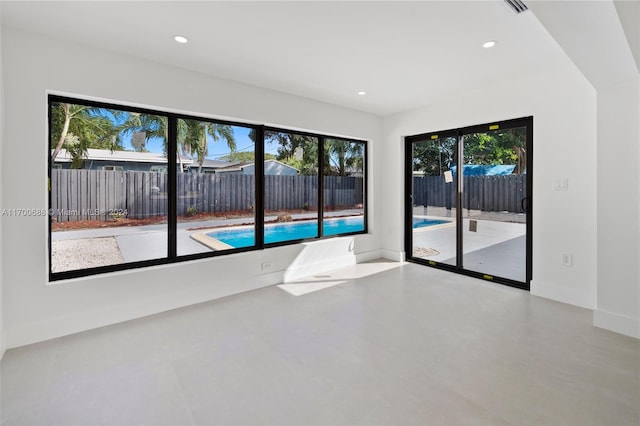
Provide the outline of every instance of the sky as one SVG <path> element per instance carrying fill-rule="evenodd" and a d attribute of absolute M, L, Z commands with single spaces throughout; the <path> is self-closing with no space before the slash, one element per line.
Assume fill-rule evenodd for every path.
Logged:
<path fill-rule="evenodd" d="M 254 143 L 249 137 L 250 128 L 241 126 L 231 126 L 236 144 L 236 152 L 249 152 L 254 151 Z M 208 135 L 208 159 L 217 159 L 229 154 L 230 150 L 225 140 L 215 141 Z M 121 125 L 130 117 L 128 112 L 119 110 L 125 114 L 112 113 L 117 110 L 101 109 L 93 114 L 108 118 L 117 126 Z M 145 147 L 148 152 L 157 153 L 163 153 L 163 140 L 155 139 L 145 140 Z M 131 142 L 133 135 L 130 133 L 123 136 L 123 147 L 125 150 L 136 151 Z M 275 143 L 267 143 L 265 146 L 265 153 L 277 154 L 278 145 Z"/>
<path fill-rule="evenodd" d="M 254 151 L 254 143 L 249 137 L 250 128 L 238 126 L 231 126 L 235 139 L 237 152 L 249 152 Z M 215 141 L 208 135 L 208 148 L 209 154 L 206 158 L 213 159 L 217 159 L 230 153 L 230 151 L 225 140 L 222 139 Z M 145 147 L 149 152 L 158 153 L 163 153 L 163 145 L 161 140 L 157 139 L 147 140 Z M 132 135 L 127 135 L 123 142 L 124 150 L 134 150 L 131 143 Z M 271 143 L 265 144 L 265 152 L 275 154 L 277 153 L 277 144 Z"/>

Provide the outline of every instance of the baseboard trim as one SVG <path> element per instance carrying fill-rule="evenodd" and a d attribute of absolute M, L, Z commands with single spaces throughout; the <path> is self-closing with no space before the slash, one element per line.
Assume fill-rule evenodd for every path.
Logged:
<path fill-rule="evenodd" d="M 383 251 L 381 250 L 371 250 L 373 251 L 369 251 L 361 253 L 356 254 L 356 263 L 362 263 L 371 261 L 382 258 L 383 256 Z"/>
<path fill-rule="evenodd" d="M 561 286 L 540 280 L 532 280 L 530 283 L 530 292 L 532 295 L 588 309 L 593 310 L 595 307 L 595 289 L 592 291 L 586 291 L 582 294 L 577 294 L 575 289 L 567 289 Z"/>
<path fill-rule="evenodd" d="M 6 338 L 5 331 L 3 330 L 1 331 L 0 332 L 0 359 L 1 361 L 3 357 L 6 350 Z"/>
<path fill-rule="evenodd" d="M 382 252 L 382 257 L 386 259 L 392 260 L 398 262 L 404 262 L 405 260 L 405 253 L 406 252 L 402 251 L 383 249 Z"/>
<path fill-rule="evenodd" d="M 283 282 L 284 271 L 277 271 L 267 274 L 255 275 L 249 284 L 242 287 L 229 287 L 223 290 L 212 291 L 209 286 L 204 285 L 187 293 L 164 294 L 134 303 L 106 307 L 103 309 L 71 314 L 66 316 L 41 321 L 37 321 L 6 328 L 3 341 L 6 349 L 10 349 L 57 338 L 116 324 L 186 307 L 277 284 Z"/>
<path fill-rule="evenodd" d="M 628 317 L 626 316 L 598 309 L 593 311 L 593 325 L 597 327 L 635 338 L 640 340 L 640 319 Z"/>

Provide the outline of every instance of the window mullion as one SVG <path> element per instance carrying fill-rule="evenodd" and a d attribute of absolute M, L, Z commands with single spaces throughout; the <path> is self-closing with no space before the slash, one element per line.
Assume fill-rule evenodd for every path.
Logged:
<path fill-rule="evenodd" d="M 255 200 L 254 213 L 255 211 L 255 240 L 256 248 L 260 249 L 264 248 L 264 207 L 265 209 L 264 200 L 264 155 L 265 149 L 264 130 L 264 126 L 257 126 L 255 129 L 256 138 L 255 139 L 255 161 L 254 174 L 255 178 L 254 182 Z"/>
<path fill-rule="evenodd" d="M 177 257 L 177 166 L 177 120 L 175 116 L 168 116 L 168 130 L 167 153 L 169 189 L 168 194 L 168 258 L 173 259 Z"/>
<path fill-rule="evenodd" d="M 323 136 L 319 136 L 318 139 L 318 238 L 322 238 L 323 236 L 324 200 L 324 149 L 325 139 Z"/>

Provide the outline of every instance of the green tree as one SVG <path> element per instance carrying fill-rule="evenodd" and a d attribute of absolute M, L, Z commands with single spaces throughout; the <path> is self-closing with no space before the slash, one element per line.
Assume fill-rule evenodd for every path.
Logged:
<path fill-rule="evenodd" d="M 513 173 L 518 174 L 525 172 L 526 164 L 526 128 L 514 128 L 516 129 L 501 130 L 486 132 L 469 134 L 464 136 L 464 164 L 501 165 L 516 165 Z"/>
<path fill-rule="evenodd" d="M 251 151 L 236 151 L 220 157 L 217 159 L 224 161 L 230 162 L 251 163 L 255 163 L 255 152 Z M 264 156 L 265 160 L 276 159 L 275 155 L 269 153 L 265 153 Z"/>
<path fill-rule="evenodd" d="M 457 143 L 457 139 L 453 137 L 422 141 L 413 144 L 413 171 L 419 171 L 423 172 L 425 176 L 440 176 L 445 171 L 449 170 L 451 166 L 455 164 L 455 152 Z"/>
<path fill-rule="evenodd" d="M 122 141 L 119 135 L 119 131 L 110 117 L 116 118 L 120 112 L 106 109 L 66 103 L 52 103 L 51 108 L 51 157 L 52 163 L 56 159 L 61 149 L 66 149 L 72 157 L 72 167 L 81 167 L 88 148 L 95 148 L 115 150 L 123 150 Z"/>
<path fill-rule="evenodd" d="M 122 135 L 132 136 L 136 133 L 144 133 L 145 144 L 157 139 L 162 142 L 164 156 L 168 157 L 168 118 L 164 116 L 160 116 L 156 115 L 130 112 L 126 120 L 119 126 L 119 130 Z M 187 129 L 186 124 L 184 120 L 178 120 L 177 127 L 178 140 L 184 139 Z M 177 159 L 181 171 L 183 168 L 182 155 L 185 155 L 184 150 L 181 146 L 178 146 L 177 153 Z"/>
<path fill-rule="evenodd" d="M 206 121 L 190 120 L 184 120 L 180 119 L 179 122 L 182 121 L 186 124 L 184 131 L 178 131 L 178 145 L 187 153 L 198 159 L 198 173 L 202 173 L 202 166 L 205 159 L 209 155 L 208 138 L 210 138 L 215 142 L 221 139 L 225 140 L 231 152 L 235 152 L 236 148 L 233 127 L 229 125 L 219 124 Z"/>
<path fill-rule="evenodd" d="M 231 152 L 235 152 L 236 145 L 232 126 L 204 121 L 177 119 L 177 157 L 181 171 L 183 162 L 182 158 L 187 155 L 197 158 L 199 166 L 198 172 L 202 172 L 202 165 L 208 154 L 208 139 L 211 138 L 214 142 L 221 139 L 225 140 Z M 131 135 L 135 132 L 144 132 L 146 141 L 157 139 L 162 140 L 165 158 L 168 154 L 168 122 L 166 117 L 146 114 L 130 113 L 128 118 L 119 128 L 122 133 Z"/>
<path fill-rule="evenodd" d="M 168 148 L 167 144 L 168 136 L 168 126 L 167 117 L 133 112 L 129 112 L 125 121 L 118 127 L 119 133 L 123 136 L 129 136 L 133 137 L 135 133 L 144 133 L 145 143 L 154 140 L 160 140 L 163 145 L 163 150 L 166 156 Z M 138 151 L 144 152 L 146 148 L 142 147 L 138 148 L 134 147 Z"/>
<path fill-rule="evenodd" d="M 325 154 L 324 171 L 325 175 L 329 175 L 346 176 L 350 173 L 355 172 L 362 172 L 364 167 L 364 144 L 336 139 L 327 139 L 325 143 Z"/>
<path fill-rule="evenodd" d="M 277 143 L 277 150 L 276 159 L 281 162 L 299 170 L 301 175 L 318 175 L 318 140 L 316 137 L 283 132 L 273 132 L 267 131 L 265 134 L 265 143 Z M 255 135 L 250 132 L 249 136 L 255 139 Z"/>
<path fill-rule="evenodd" d="M 520 174 L 526 172 L 526 128 L 516 128 L 512 129 L 475 133 L 464 135 L 463 142 L 464 154 L 463 163 L 481 165 L 515 165 L 514 174 Z M 450 137 L 413 143 L 413 171 L 421 171 L 427 176 L 438 176 L 456 164 L 457 137 Z"/>

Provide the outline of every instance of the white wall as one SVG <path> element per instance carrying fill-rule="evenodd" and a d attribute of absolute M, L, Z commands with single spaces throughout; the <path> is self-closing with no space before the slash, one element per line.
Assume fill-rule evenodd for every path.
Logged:
<path fill-rule="evenodd" d="M 425 108 L 385 118 L 383 127 L 384 147 L 383 156 L 390 172 L 382 181 L 384 205 L 382 216 L 384 249 L 401 257 L 403 253 L 403 170 L 404 136 L 532 115 L 534 120 L 533 163 L 533 279 L 531 283 L 532 294 L 588 308 L 596 308 L 596 102 L 595 90 L 568 59 L 566 63 L 558 65 L 545 73 L 453 96 Z M 552 187 L 554 180 L 567 177 L 570 189 L 565 192 L 553 192 Z M 573 253 L 573 267 L 561 266 L 561 252 Z"/>
<path fill-rule="evenodd" d="M 621 27 L 614 30 L 624 30 L 629 47 L 629 52 L 635 61 L 635 66 L 626 65 L 627 77 L 623 81 L 610 77 L 601 84 L 596 85 L 598 102 L 598 305 L 593 317 L 593 325 L 635 337 L 640 339 L 640 167 L 640 73 L 640 5 L 636 2 L 624 2 L 616 1 L 615 5 Z M 599 58 L 601 54 L 597 51 L 592 54 Z M 622 69 L 623 62 L 614 64 Z"/>
<path fill-rule="evenodd" d="M 640 156 L 640 91 L 638 79 L 598 90 L 598 275 L 597 308 L 594 312 L 594 325 L 640 338 L 640 172 L 638 165 Z"/>
<path fill-rule="evenodd" d="M 365 139 L 370 140 L 370 167 L 376 169 L 379 162 L 380 119 L 372 115 L 165 66 L 150 62 L 86 48 L 4 28 L 2 33 L 6 105 L 4 155 L 1 169 L 7 178 L 1 189 L 5 208 L 46 208 L 47 129 L 47 90 L 198 114 L 207 114 Z M 117 322 L 280 282 L 290 265 L 301 268 L 300 259 L 305 259 L 310 270 L 317 270 L 319 260 L 330 266 L 331 260 L 337 263 L 379 257 L 380 243 L 375 232 L 378 221 L 373 206 L 376 195 L 377 179 L 370 172 L 368 186 L 374 190 L 369 196 L 371 234 L 355 237 L 355 252 L 348 252 L 352 244 L 336 239 L 334 250 L 326 250 L 332 243 L 322 242 L 323 252 L 332 257 L 320 259 L 303 255 L 312 245 L 297 245 L 166 266 L 109 274 L 47 285 L 46 218 L 4 218 L 4 269 L 5 322 L 8 348 Z M 270 273 L 263 274 L 259 267 L 264 260 L 273 263 Z"/>
<path fill-rule="evenodd" d="M 531 2 L 530 8 L 595 89 L 597 93 L 598 215 L 597 220 L 597 308 L 594 312 L 594 325 L 625 334 L 640 338 L 640 270 L 638 266 L 640 254 L 638 226 L 639 200 L 638 161 L 639 129 L 638 64 L 640 40 L 640 8 L 637 3 L 610 1 Z"/>
<path fill-rule="evenodd" d="M 2 61 L 2 27 L 0 23 L 0 166 L 3 160 L 4 130 L 4 85 Z M 3 276 L 4 276 L 2 244 L 0 244 L 0 360 L 3 357 L 6 345 L 5 340 L 4 316 L 3 297 Z M 0 216 L 0 241 L 4 241 L 2 225 L 2 219 Z M 0 188 L 2 188 L 3 178 L 3 173 L 0 169 Z M 0 196 L 0 213 L 3 207 L 2 196 Z M 0 18 L 1 20 L 2 9 L 0 6 Z"/>
<path fill-rule="evenodd" d="M 619 19 L 626 36 L 630 49 L 635 61 L 637 69 L 640 69 L 640 2 L 636 1 L 620 0 L 614 0 L 614 5 Z"/>

